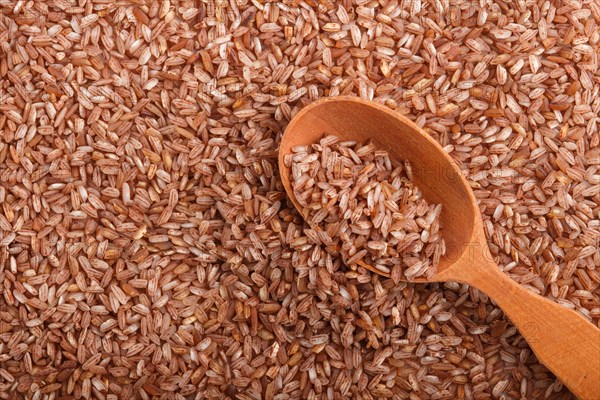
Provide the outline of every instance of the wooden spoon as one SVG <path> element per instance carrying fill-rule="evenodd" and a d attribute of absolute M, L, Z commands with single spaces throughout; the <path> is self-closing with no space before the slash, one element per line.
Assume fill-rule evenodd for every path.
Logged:
<path fill-rule="evenodd" d="M 284 158 L 294 146 L 315 144 L 326 134 L 334 134 L 346 140 L 365 142 L 371 139 L 376 146 L 389 152 L 390 156 L 400 161 L 407 160 L 412 164 L 413 180 L 430 203 L 442 204 L 441 231 L 447 245 L 447 253 L 440 262 L 437 273 L 428 282 L 456 281 L 475 287 L 490 296 L 509 318 L 527 341 L 539 360 L 547 367 L 580 399 L 600 400 L 600 329 L 574 311 L 529 291 L 502 272 L 490 254 L 483 228 L 483 223 L 474 194 L 459 168 L 436 141 L 406 117 L 379 104 L 354 97 L 332 97 L 315 102 L 302 109 L 290 122 L 282 138 L 279 153 L 279 168 L 286 191 L 296 208 L 301 211 L 301 207 L 295 198 L 290 183 L 290 171 L 284 164 Z M 382 273 L 369 265 L 362 265 L 376 273 Z"/>

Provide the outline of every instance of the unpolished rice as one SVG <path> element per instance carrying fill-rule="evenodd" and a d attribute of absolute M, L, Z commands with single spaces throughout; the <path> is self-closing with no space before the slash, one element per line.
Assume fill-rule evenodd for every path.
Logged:
<path fill-rule="evenodd" d="M 435 273 L 441 257 L 445 254 L 445 243 L 440 230 L 439 218 L 442 211 L 442 205 L 428 204 L 417 187 L 411 181 L 410 164 L 391 159 L 386 151 L 380 150 L 372 143 L 363 144 L 350 141 L 342 141 L 337 136 L 327 135 L 316 144 L 295 147 L 285 160 L 286 166 L 291 169 L 290 178 L 294 196 L 302 208 L 301 213 L 308 224 L 318 231 L 318 241 L 339 251 L 346 264 L 355 268 L 360 264 L 370 266 L 392 278 L 396 284 L 402 279 L 431 278 Z"/>
<path fill-rule="evenodd" d="M 460 165 L 478 197 L 491 250 L 503 271 L 524 286 L 575 310 L 598 326 L 600 319 L 600 219 L 598 114 L 600 110 L 599 45 L 600 8 L 595 0 L 487 1 L 228 1 L 5 1 L 0 2 L 0 375 L 0 398 L 92 398 L 96 399 L 201 398 L 367 398 L 392 396 L 402 399 L 564 399 L 571 395 L 536 359 L 514 326 L 484 294 L 461 284 L 399 285 L 360 270 L 347 272 L 340 257 L 334 257 L 309 239 L 315 235 L 285 198 L 276 163 L 278 139 L 288 120 L 307 104 L 321 97 L 352 94 L 376 101 L 408 116 L 430 133 Z"/>

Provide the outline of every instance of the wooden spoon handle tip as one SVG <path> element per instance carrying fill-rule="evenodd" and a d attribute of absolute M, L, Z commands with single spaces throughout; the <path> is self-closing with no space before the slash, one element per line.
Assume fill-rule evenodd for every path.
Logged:
<path fill-rule="evenodd" d="M 520 285 L 503 273 L 494 262 L 483 269 L 485 274 L 476 274 L 465 282 L 481 290 L 493 299 L 517 328 L 528 343 L 540 362 L 548 368 L 581 400 L 600 400 L 600 329 L 578 313 L 544 297 L 538 295 Z M 482 263 L 490 263 L 482 259 Z"/>

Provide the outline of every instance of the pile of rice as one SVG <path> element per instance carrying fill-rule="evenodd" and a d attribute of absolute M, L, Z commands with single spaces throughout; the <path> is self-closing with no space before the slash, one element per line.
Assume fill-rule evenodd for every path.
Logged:
<path fill-rule="evenodd" d="M 445 254 L 445 242 L 441 235 L 439 218 L 442 210 L 442 204 L 428 204 L 417 187 L 412 182 L 412 168 L 408 162 L 401 164 L 391 159 L 386 151 L 380 150 L 372 143 L 364 144 L 342 140 L 330 134 L 311 146 L 296 146 L 286 158 L 285 163 L 291 170 L 290 176 L 293 195 L 302 208 L 301 214 L 310 226 L 317 231 L 316 243 L 322 243 L 340 253 L 345 263 L 351 266 L 361 265 L 365 268 L 371 267 L 398 283 L 401 279 L 430 278 L 435 274 L 441 257 Z"/>
<path fill-rule="evenodd" d="M 1 0 L 0 5 L 0 398 L 46 399 L 342 399 L 567 399 L 573 396 L 537 360 L 517 330 L 485 294 L 461 284 L 398 284 L 360 268 L 348 269 L 340 257 L 323 246 L 286 197 L 277 170 L 278 141 L 290 118 L 307 104 L 322 97 L 351 94 L 370 99 L 408 116 L 432 135 L 464 170 L 478 199 L 492 253 L 505 273 L 527 288 L 576 311 L 597 326 L 600 320 L 600 138 L 598 134 L 600 7 L 596 0 L 441 1 L 211 1 Z"/>

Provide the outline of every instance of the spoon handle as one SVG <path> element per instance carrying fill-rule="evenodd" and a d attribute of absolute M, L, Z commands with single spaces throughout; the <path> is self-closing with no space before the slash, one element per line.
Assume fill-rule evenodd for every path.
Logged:
<path fill-rule="evenodd" d="M 530 291 L 514 281 L 500 270 L 489 254 L 489 249 L 485 245 L 486 252 L 474 252 L 469 263 L 461 263 L 464 269 L 452 268 L 458 272 L 454 278 L 481 290 L 493 299 L 513 323 L 528 343 L 540 362 L 548 368 L 581 400 L 600 400 L 600 329 L 589 322 L 578 313 Z"/>

